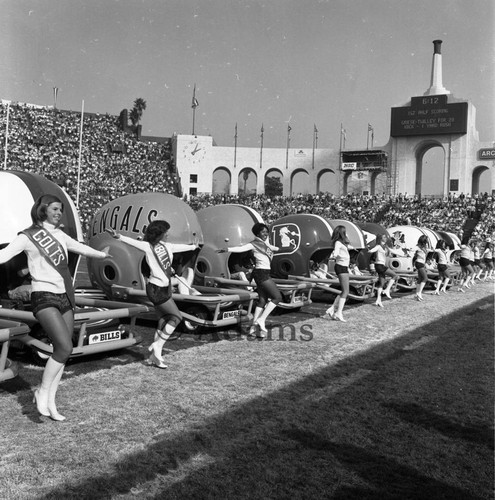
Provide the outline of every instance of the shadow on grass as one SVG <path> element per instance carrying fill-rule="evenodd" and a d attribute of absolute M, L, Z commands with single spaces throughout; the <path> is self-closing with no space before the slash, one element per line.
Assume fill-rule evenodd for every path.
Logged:
<path fill-rule="evenodd" d="M 449 438 L 454 439 L 466 440 L 483 446 L 487 446 L 490 450 L 494 450 L 494 438 L 493 429 L 485 426 L 469 426 L 462 422 L 449 419 L 430 411 L 426 410 L 417 404 L 411 403 L 390 402 L 385 405 L 396 412 L 403 419 L 415 425 L 424 427 L 428 429 L 433 429 Z"/>
<path fill-rule="evenodd" d="M 113 465 L 113 471 L 85 479 L 68 481 L 38 498 L 110 498 L 116 496 L 177 499 L 188 498 L 243 499 L 272 498 L 399 499 L 457 499 L 461 500 L 492 498 L 493 468 L 493 384 L 493 310 L 484 306 L 494 300 L 490 297 L 412 332 L 326 367 L 277 391 L 265 394 L 237 407 L 194 424 L 185 433 L 172 435 L 165 431 L 143 450 L 130 454 Z M 476 324 L 467 312 L 480 305 Z M 423 342 L 426 332 L 434 332 L 433 341 Z"/>

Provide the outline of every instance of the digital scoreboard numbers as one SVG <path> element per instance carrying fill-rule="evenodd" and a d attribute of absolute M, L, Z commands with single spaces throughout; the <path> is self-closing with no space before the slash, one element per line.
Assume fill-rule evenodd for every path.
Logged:
<path fill-rule="evenodd" d="M 391 113 L 391 137 L 448 134 L 465 134 L 467 131 L 468 102 L 451 103 L 447 104 L 447 95 L 416 97 L 411 98 L 411 106 L 392 108 Z"/>

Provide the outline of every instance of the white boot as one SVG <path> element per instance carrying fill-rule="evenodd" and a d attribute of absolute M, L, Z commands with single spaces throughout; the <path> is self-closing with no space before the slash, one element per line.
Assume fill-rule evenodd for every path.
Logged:
<path fill-rule="evenodd" d="M 338 306 L 338 302 L 340 295 L 337 295 L 331 307 L 330 307 L 326 310 L 325 314 L 329 316 L 333 319 L 334 319 L 335 311 Z"/>
<path fill-rule="evenodd" d="M 52 384 L 56 379 L 60 371 L 63 371 L 64 364 L 56 361 L 51 356 L 47 361 L 43 374 L 40 388 L 34 392 L 34 399 L 39 413 L 44 416 L 51 416 L 49 408 L 49 395 Z M 55 393 L 58 386 L 58 381 L 55 389 Z"/>
<path fill-rule="evenodd" d="M 443 293 L 447 294 L 447 286 L 449 282 L 449 278 L 445 278 L 444 283 L 443 281 L 443 286 L 441 290 Z"/>
<path fill-rule="evenodd" d="M 424 282 L 417 284 L 416 291 L 416 298 L 418 301 L 422 301 L 424 300 L 422 296 L 422 291 L 426 283 Z"/>
<path fill-rule="evenodd" d="M 391 294 L 390 296 L 391 289 L 394 283 L 394 279 L 390 279 L 388 283 L 387 287 L 384 291 L 384 295 L 390 299 L 392 299 Z"/>
<path fill-rule="evenodd" d="M 265 324 L 265 321 L 270 314 L 277 306 L 277 304 L 276 304 L 271 301 L 269 301 L 265 306 L 262 313 L 257 320 L 256 323 L 259 327 L 262 335 L 264 338 L 264 334 L 267 332 Z"/>
<path fill-rule="evenodd" d="M 64 371 L 65 365 L 62 366 L 57 374 L 50 387 L 48 395 L 48 410 L 52 419 L 58 421 L 63 421 L 67 418 L 60 414 L 57 409 L 55 401 L 56 394 Z"/>
<path fill-rule="evenodd" d="M 377 290 L 377 294 L 376 298 L 375 305 L 383 308 L 383 305 L 381 300 L 382 288 L 378 288 Z"/>
<path fill-rule="evenodd" d="M 149 358 L 150 362 L 159 368 L 165 369 L 167 366 L 164 362 L 162 355 L 163 346 L 170 336 L 175 331 L 175 327 L 168 323 L 164 326 L 164 331 L 158 330 L 156 331 L 154 341 L 149 347 L 148 350 L 152 353 Z"/>
<path fill-rule="evenodd" d="M 256 335 L 257 325 L 257 321 L 263 311 L 264 307 L 256 307 L 253 316 L 253 321 L 249 331 L 249 335 L 255 336 Z"/>
<path fill-rule="evenodd" d="M 334 317 L 334 319 L 335 319 L 342 322 L 346 322 L 346 321 L 343 317 L 343 310 L 346 300 L 346 298 L 343 298 L 339 297 L 338 305 L 338 309 Z"/>

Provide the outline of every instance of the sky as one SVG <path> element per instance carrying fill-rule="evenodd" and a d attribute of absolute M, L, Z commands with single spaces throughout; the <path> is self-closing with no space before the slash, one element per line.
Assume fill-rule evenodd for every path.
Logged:
<path fill-rule="evenodd" d="M 80 111 L 83 103 L 85 111 L 118 115 L 123 108 L 131 109 L 136 98 L 145 99 L 147 106 L 142 118 L 143 135 L 170 137 L 173 133 L 192 134 L 192 95 L 196 84 L 195 134 L 212 136 L 218 146 L 233 146 L 236 122 L 238 147 L 259 147 L 262 127 L 264 147 L 286 148 L 288 123 L 291 127 L 290 144 L 292 148 L 311 148 L 316 125 L 319 148 L 339 148 L 341 124 L 346 131 L 346 149 L 361 149 L 367 146 L 369 123 L 374 129 L 374 146 L 386 145 L 390 136 L 390 108 L 406 104 L 412 96 L 421 96 L 430 86 L 433 40 L 442 39 L 443 85 L 454 97 L 471 101 L 477 109 L 477 126 L 481 141 L 495 141 L 495 2 L 491 0 L 79 0 L 0 0 L 0 99 L 50 106 L 54 104 L 53 88 L 58 87 L 57 108 Z"/>

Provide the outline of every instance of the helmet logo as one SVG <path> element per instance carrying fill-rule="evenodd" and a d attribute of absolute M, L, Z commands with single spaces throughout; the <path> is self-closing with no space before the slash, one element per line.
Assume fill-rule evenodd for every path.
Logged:
<path fill-rule="evenodd" d="M 393 247 L 397 249 L 403 248 L 406 246 L 405 239 L 405 234 L 401 231 L 395 231 L 392 236 L 393 243 Z"/>
<path fill-rule="evenodd" d="M 301 235 L 300 228 L 296 224 L 289 223 L 274 225 L 271 230 L 274 245 L 281 249 L 275 254 L 280 255 L 287 255 L 295 253 L 298 249 L 300 245 Z"/>

